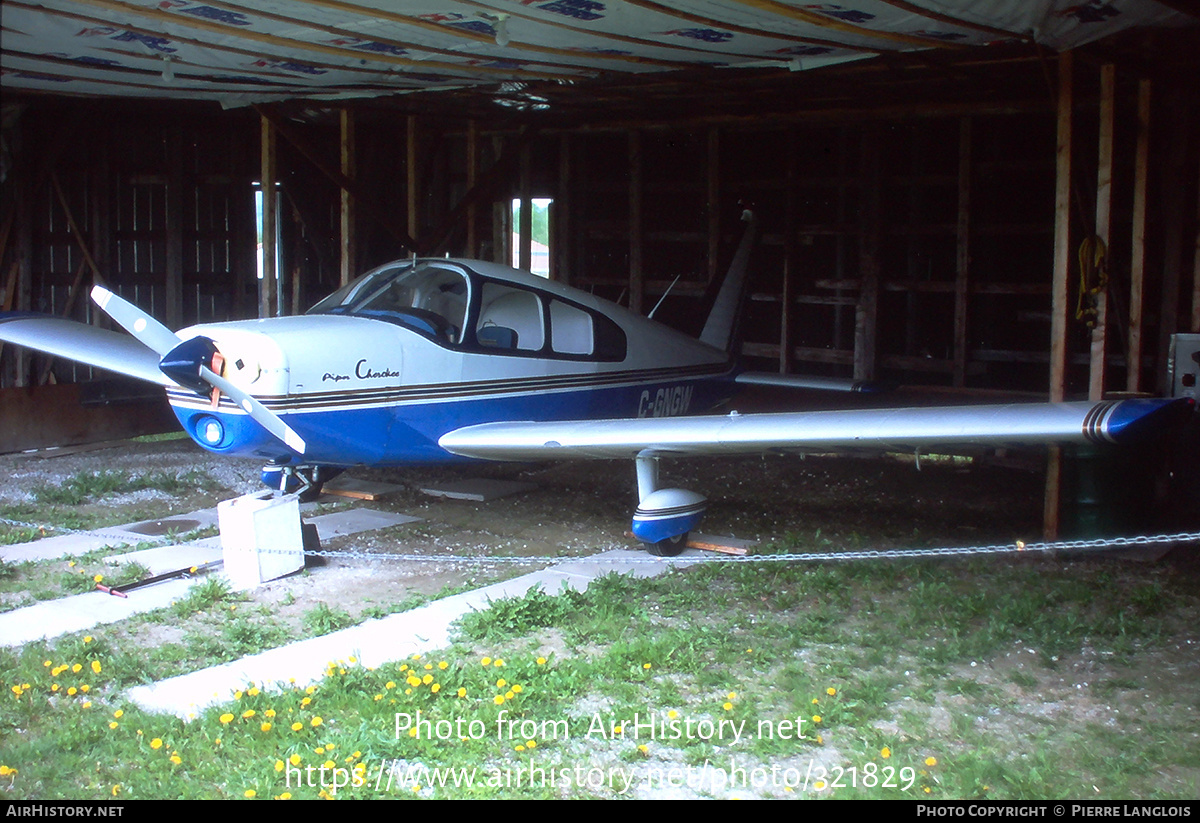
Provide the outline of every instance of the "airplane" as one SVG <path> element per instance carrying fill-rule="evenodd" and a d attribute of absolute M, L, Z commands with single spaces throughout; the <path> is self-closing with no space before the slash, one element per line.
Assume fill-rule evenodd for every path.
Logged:
<path fill-rule="evenodd" d="M 677 556 L 702 517 L 708 501 L 691 490 L 659 487 L 658 462 L 661 457 L 850 450 L 909 452 L 1017 447 L 1041 444 L 1116 444 L 1134 441 L 1180 417 L 1191 401 L 1154 399 L 929 408 L 706 414 L 729 400 L 743 384 L 863 391 L 871 386 L 833 379 L 742 372 L 734 353 L 754 231 L 752 214 L 747 228 L 698 340 L 584 291 L 498 264 L 468 259 L 416 259 L 392 262 L 369 271 L 298 316 L 201 324 L 172 332 L 140 308 L 100 285 L 92 289 L 93 300 L 132 336 L 30 312 L 0 315 L 0 339 L 161 385 L 184 431 L 210 453 L 264 459 L 263 480 L 272 487 L 311 496 L 336 473 L 350 467 L 501 461 L 630 458 L 636 463 L 638 501 L 631 530 L 654 556 Z"/>

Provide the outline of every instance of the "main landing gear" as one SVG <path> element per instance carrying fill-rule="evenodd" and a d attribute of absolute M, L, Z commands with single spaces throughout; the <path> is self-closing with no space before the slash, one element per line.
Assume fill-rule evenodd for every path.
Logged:
<path fill-rule="evenodd" d="M 298 493 L 300 502 L 311 502 L 320 496 L 324 483 L 341 473 L 343 469 L 317 465 L 280 465 L 272 463 L 263 467 L 261 475 L 262 482 L 267 486 L 288 493 Z"/>

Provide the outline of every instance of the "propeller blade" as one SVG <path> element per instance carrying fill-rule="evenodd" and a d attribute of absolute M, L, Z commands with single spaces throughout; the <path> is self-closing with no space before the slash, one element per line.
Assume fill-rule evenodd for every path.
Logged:
<path fill-rule="evenodd" d="M 95 286 L 91 292 L 92 299 L 114 320 L 133 335 L 139 341 L 163 357 L 180 343 L 180 338 L 150 315 L 138 307 L 101 286 Z"/>
<path fill-rule="evenodd" d="M 198 368 L 200 376 L 233 400 L 257 422 L 292 449 L 302 455 L 306 449 L 305 441 L 277 415 L 268 409 L 252 396 L 208 368 L 202 365 Z"/>

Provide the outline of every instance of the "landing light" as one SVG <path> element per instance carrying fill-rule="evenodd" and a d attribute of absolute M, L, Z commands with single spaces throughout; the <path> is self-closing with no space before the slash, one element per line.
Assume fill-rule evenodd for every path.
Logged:
<path fill-rule="evenodd" d="M 224 437 L 224 428 L 220 421 L 212 417 L 201 417 L 197 424 L 196 430 L 203 441 L 210 446 L 216 446 L 220 444 Z"/>

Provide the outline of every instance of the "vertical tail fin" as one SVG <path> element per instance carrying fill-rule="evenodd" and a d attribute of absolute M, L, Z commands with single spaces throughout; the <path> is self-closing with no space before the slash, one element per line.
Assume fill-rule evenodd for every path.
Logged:
<path fill-rule="evenodd" d="M 737 331 L 745 294 L 749 256 L 756 238 L 757 219 L 753 212 L 744 210 L 741 219 L 747 223 L 747 227 L 700 335 L 700 341 L 725 351 L 731 351 L 737 337 Z"/>

